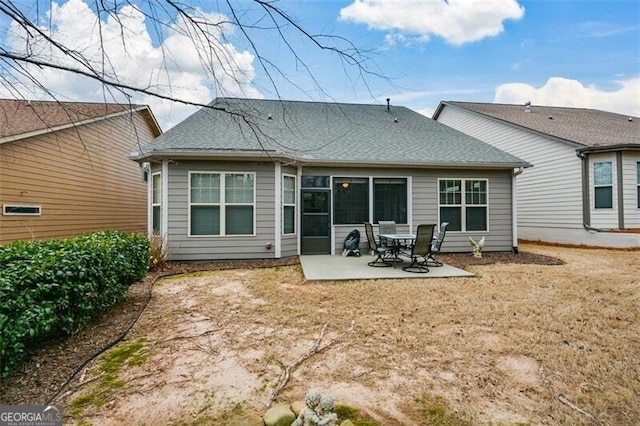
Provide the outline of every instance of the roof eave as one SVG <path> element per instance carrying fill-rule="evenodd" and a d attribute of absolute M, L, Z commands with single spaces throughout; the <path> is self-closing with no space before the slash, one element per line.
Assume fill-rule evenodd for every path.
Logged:
<path fill-rule="evenodd" d="M 433 120 L 437 120 L 437 118 L 445 107 L 447 106 L 469 112 L 509 126 L 551 139 L 555 140 L 564 144 L 579 148 L 586 147 L 586 144 L 578 141 L 567 139 L 557 136 L 535 129 L 504 119 L 500 118 L 462 106 L 446 102 L 441 102 L 433 116 Z"/>
<path fill-rule="evenodd" d="M 159 150 L 157 151 L 151 151 L 143 153 L 138 152 L 132 153 L 128 158 L 134 161 L 143 162 L 157 160 L 182 159 L 182 160 L 189 159 L 201 160 L 204 159 L 216 159 L 220 158 L 230 160 L 236 159 L 247 160 L 283 158 L 288 157 L 274 151 L 257 150 L 255 151 L 237 151 L 233 150 L 223 151 L 201 150 Z"/>
<path fill-rule="evenodd" d="M 196 160 L 211 159 L 236 160 L 265 160 L 270 161 L 279 160 L 294 164 L 333 167 L 337 166 L 354 167 L 376 167 L 395 168 L 399 167 L 406 168 L 475 168 L 498 169 L 529 168 L 532 164 L 524 162 L 413 162 L 347 160 L 329 159 L 316 159 L 299 157 L 271 151 L 239 151 L 185 150 L 181 151 L 171 150 L 155 151 L 145 153 L 133 153 L 129 158 L 138 162 L 143 162 L 157 160 L 170 160 L 180 159 L 185 160 L 192 159 Z"/>
<path fill-rule="evenodd" d="M 136 113 L 139 112 L 146 116 L 152 125 L 153 131 L 156 137 L 163 133 L 152 112 L 148 106 L 140 106 L 135 108 L 125 110 L 83 120 L 73 121 L 58 125 L 16 134 L 0 137 L 0 145 L 6 143 L 29 138 L 45 134 L 58 132 L 65 129 L 77 127 L 88 124 L 105 120 L 123 115 Z"/>
<path fill-rule="evenodd" d="M 577 149 L 576 152 L 581 153 L 596 153 L 605 152 L 628 151 L 640 151 L 640 144 L 617 144 L 619 145 L 601 146 L 590 146 Z"/>

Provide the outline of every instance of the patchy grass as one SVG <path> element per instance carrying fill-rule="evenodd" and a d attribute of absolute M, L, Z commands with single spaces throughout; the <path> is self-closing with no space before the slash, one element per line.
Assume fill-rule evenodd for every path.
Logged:
<path fill-rule="evenodd" d="M 307 358 L 294 371 L 276 403 L 301 400 L 310 387 L 332 395 L 336 403 L 357 408 L 363 422 L 388 426 L 409 424 L 455 426 L 479 425 L 506 426 L 548 424 L 563 426 L 585 426 L 595 424 L 583 411 L 607 425 L 640 424 L 640 385 L 636 360 L 640 347 L 640 277 L 638 273 L 638 252 L 522 245 L 520 249 L 562 260 L 556 264 L 486 264 L 469 266 L 476 278 L 375 280 L 305 283 L 299 266 L 221 271 L 215 273 L 175 277 L 154 288 L 154 297 L 132 334 L 148 338 L 147 350 L 154 361 L 141 364 L 134 384 L 123 368 L 114 379 L 128 384 L 118 389 L 117 382 L 110 385 L 118 398 L 114 409 L 96 408 L 91 420 L 106 420 L 119 413 L 137 424 L 158 422 L 169 415 L 189 425 L 195 419 L 215 419 L 221 424 L 245 414 L 263 414 L 272 389 L 282 374 L 282 365 L 291 365 L 314 346 L 324 325 L 328 323 L 320 347 L 327 347 Z M 214 390 L 216 399 L 205 399 L 202 394 Z"/>
<path fill-rule="evenodd" d="M 99 378 L 96 384 L 92 390 L 79 396 L 72 401 L 69 406 L 71 413 L 74 417 L 81 416 L 84 410 L 92 406 L 96 408 L 102 408 L 115 391 L 124 387 L 126 382 L 119 378 L 119 374 L 123 366 L 138 366 L 144 363 L 148 357 L 144 349 L 145 339 L 140 338 L 134 341 L 121 344 L 102 355 L 99 359 L 99 363 L 96 374 Z"/>
<path fill-rule="evenodd" d="M 422 418 L 421 424 L 428 426 L 473 426 L 472 422 L 465 419 L 460 415 L 451 411 L 443 397 L 433 397 L 426 394 L 416 398 L 417 409 L 420 413 Z"/>
<path fill-rule="evenodd" d="M 361 413 L 357 408 L 348 405 L 340 404 L 335 405 L 335 412 L 338 417 L 338 424 L 344 421 L 349 420 L 356 426 L 378 426 L 378 423 L 372 419 L 368 416 Z"/>

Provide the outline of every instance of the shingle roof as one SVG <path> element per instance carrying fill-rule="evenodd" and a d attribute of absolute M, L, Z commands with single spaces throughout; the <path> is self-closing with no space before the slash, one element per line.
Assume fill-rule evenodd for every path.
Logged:
<path fill-rule="evenodd" d="M 198 154 L 213 157 L 234 154 L 282 156 L 296 161 L 314 163 L 346 163 L 412 165 L 510 167 L 528 166 L 529 164 L 520 159 L 404 107 L 379 105 L 225 98 L 219 98 L 212 102 L 209 108 L 203 108 L 154 140 L 135 157 L 139 160 L 152 157 L 169 157 L 191 154 Z"/>
<path fill-rule="evenodd" d="M 455 106 L 478 113 L 528 129 L 558 138 L 577 143 L 589 148 L 622 146 L 629 145 L 640 145 L 640 118 L 592 109 L 557 107 L 531 105 L 530 112 L 525 112 L 525 105 L 520 105 L 447 101 L 442 103 Z M 437 117 L 437 112 L 433 117 Z"/>
<path fill-rule="evenodd" d="M 96 119 L 113 114 L 140 108 L 142 106 L 136 105 L 101 103 L 65 102 L 45 101 L 31 101 L 8 99 L 0 99 L 0 138 L 4 138 L 39 131 L 44 131 L 62 126 L 77 124 L 87 120 Z"/>

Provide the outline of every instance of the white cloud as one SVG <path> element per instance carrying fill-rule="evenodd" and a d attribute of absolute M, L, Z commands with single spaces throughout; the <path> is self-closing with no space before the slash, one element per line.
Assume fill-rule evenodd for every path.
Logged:
<path fill-rule="evenodd" d="M 415 111 L 422 115 L 423 115 L 429 118 L 433 118 L 432 117 L 435 112 L 435 108 L 425 107 L 427 108 L 423 108 L 417 109 Z"/>
<path fill-rule="evenodd" d="M 84 0 L 70 0 L 63 4 L 52 3 L 49 15 L 51 25 L 43 29 L 54 39 L 86 58 L 94 69 L 102 70 L 108 78 L 129 86 L 145 88 L 153 92 L 195 103 L 206 104 L 218 96 L 262 97 L 252 84 L 255 74 L 252 54 L 246 51 L 239 51 L 231 44 L 223 41 L 232 31 L 231 27 L 220 23 L 227 19 L 223 15 L 207 13 L 195 8 L 199 20 L 211 23 L 207 39 L 194 37 L 195 33 L 189 22 L 181 18 L 162 28 L 165 33 L 164 39 L 154 44 L 152 37 L 154 29 L 140 10 L 130 4 L 121 8 L 116 15 L 109 15 L 101 20 Z M 105 92 L 104 86 L 91 79 L 53 69 L 27 66 L 29 72 L 60 100 L 91 101 L 122 101 L 126 98 L 116 91 Z M 144 94 L 130 92 L 131 102 L 149 104 L 164 130 L 180 121 L 195 110 L 193 106 L 163 100 Z M 29 46 L 36 58 L 52 61 L 62 66 L 77 68 L 78 64 L 49 45 L 42 38 L 30 39 Z M 25 32 L 13 21 L 4 44 L 15 52 L 26 52 Z M 47 94 L 23 80 L 21 85 L 0 88 L 0 96 L 15 96 L 18 87 L 25 97 L 46 99 Z"/>
<path fill-rule="evenodd" d="M 519 5 L 517 0 L 502 0 L 484 1 L 452 0 L 408 1 L 400 2 L 396 0 L 356 0 L 340 11 L 340 19 L 365 24 L 372 29 L 403 33 L 417 36 L 420 41 L 428 41 L 431 36 L 439 36 L 454 45 L 459 45 L 498 35 L 504 30 L 503 21 L 510 19 L 519 20 L 524 14 L 524 7 Z M 398 41 L 397 36 L 390 40 Z"/>
<path fill-rule="evenodd" d="M 585 87 L 580 81 L 558 77 L 551 77 L 543 86 L 538 88 L 525 83 L 509 83 L 501 85 L 496 89 L 494 101 L 499 103 L 522 104 L 528 101 L 540 105 L 598 109 L 627 115 L 640 116 L 640 77 L 617 81 L 619 89 L 611 91 L 606 91 L 590 85 Z"/>

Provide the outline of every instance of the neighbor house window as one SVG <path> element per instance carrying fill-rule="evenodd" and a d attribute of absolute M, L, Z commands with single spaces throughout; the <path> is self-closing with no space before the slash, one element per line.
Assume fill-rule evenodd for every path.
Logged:
<path fill-rule="evenodd" d="M 204 173 L 190 173 L 189 189 L 190 223 L 190 235 L 254 235 L 255 175 L 252 173 Z"/>
<path fill-rule="evenodd" d="M 407 223 L 407 180 L 403 178 L 373 178 L 373 207 L 374 205 L 373 220 L 375 224 L 381 220 L 392 221 L 401 224 Z"/>
<path fill-rule="evenodd" d="M 446 180 L 439 180 L 439 200 L 440 222 L 449 222 L 448 231 L 488 231 L 488 200 L 487 189 L 488 185 L 487 180 L 479 179 L 456 179 Z"/>
<path fill-rule="evenodd" d="M 162 194 L 162 190 L 161 173 L 154 173 L 152 176 L 152 231 L 156 233 L 160 232 L 161 226 L 161 219 L 162 213 L 161 204 Z"/>
<path fill-rule="evenodd" d="M 369 178 L 344 178 L 336 177 L 333 181 L 334 213 L 334 224 L 360 224 L 369 221 Z"/>
<path fill-rule="evenodd" d="M 612 162 L 596 162 L 594 165 L 594 197 L 595 203 L 594 207 L 597 209 L 604 208 L 612 208 L 613 204 L 613 189 Z"/>
<path fill-rule="evenodd" d="M 37 205 L 29 205 L 7 204 L 3 204 L 3 215 L 12 215 L 41 216 L 41 206 Z"/>
<path fill-rule="evenodd" d="M 291 234 L 295 233 L 296 217 L 296 179 L 294 176 L 284 175 L 282 183 L 282 192 L 283 214 L 283 234 Z"/>

